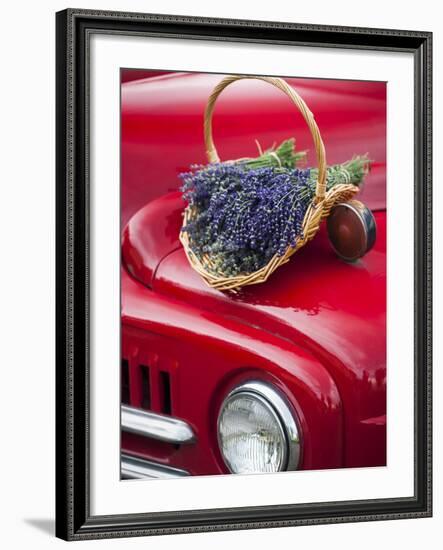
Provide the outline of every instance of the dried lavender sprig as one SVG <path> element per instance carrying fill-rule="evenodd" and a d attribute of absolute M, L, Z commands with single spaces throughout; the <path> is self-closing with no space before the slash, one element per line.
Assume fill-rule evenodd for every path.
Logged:
<path fill-rule="evenodd" d="M 295 147 L 295 139 L 291 138 L 284 141 L 276 148 L 272 147 L 256 158 L 242 159 L 238 162 L 248 168 L 257 168 L 271 166 L 277 169 L 284 168 L 292 168 L 305 163 L 307 151 L 297 151 Z M 351 160 L 338 164 L 327 167 L 327 190 L 338 184 L 351 184 L 359 186 L 370 169 L 370 161 L 367 155 L 354 156 Z M 318 169 L 314 168 L 311 171 L 310 184 L 315 184 L 318 176 Z"/>
<path fill-rule="evenodd" d="M 365 176 L 369 173 L 371 162 L 367 155 L 362 155 L 358 156 L 355 156 L 350 160 L 343 163 L 334 165 L 327 167 L 327 173 L 326 177 L 327 187 L 327 191 L 337 184 L 352 184 L 358 186 L 363 182 Z M 318 169 L 314 167 L 311 171 L 311 182 L 316 182 L 318 177 Z"/>
<path fill-rule="evenodd" d="M 295 138 L 291 138 L 282 142 L 277 148 L 272 147 L 264 152 L 257 158 L 249 158 L 241 159 L 239 162 L 249 168 L 273 167 L 278 168 L 292 168 L 300 164 L 306 160 L 306 151 L 295 151 Z"/>

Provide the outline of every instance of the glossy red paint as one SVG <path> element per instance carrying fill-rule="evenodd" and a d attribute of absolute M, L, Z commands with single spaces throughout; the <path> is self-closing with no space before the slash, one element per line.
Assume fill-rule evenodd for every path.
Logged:
<path fill-rule="evenodd" d="M 128 360 L 134 390 L 140 386 L 139 371 L 141 365 L 150 367 L 151 395 L 156 396 L 160 370 L 170 374 L 172 415 L 186 419 L 194 428 L 198 441 L 197 445 L 184 445 L 177 449 L 164 443 L 157 444 L 140 437 L 124 435 L 122 443 L 123 449 L 168 464 L 185 468 L 195 474 L 211 474 L 227 472 L 220 458 L 216 441 L 216 419 L 221 401 L 229 390 L 240 382 L 250 379 L 268 380 L 281 388 L 290 400 L 303 430 L 303 455 L 302 464 L 304 468 L 329 468 L 343 466 L 342 432 L 343 428 L 342 404 L 336 384 L 327 370 L 313 354 L 287 340 L 260 328 L 169 297 L 148 289 L 123 272 L 122 291 L 123 356 Z M 131 391 L 131 405 L 140 407 L 142 403 L 138 391 Z M 160 399 L 154 399 L 150 409 L 162 413 Z"/>
<path fill-rule="evenodd" d="M 156 77 L 153 89 L 145 81 L 122 86 L 122 188 L 123 220 L 138 210 L 125 228 L 122 241 L 123 264 L 122 275 L 122 354 L 129 361 L 132 405 L 141 406 L 140 365 L 149 366 L 153 410 L 162 411 L 160 371 L 170 373 L 172 414 L 190 421 L 197 434 L 199 444 L 176 447 L 123 433 L 122 449 L 199 474 L 226 473 L 216 442 L 215 424 L 219 405 L 231 387 L 253 376 L 273 382 L 288 396 L 303 430 L 302 469 L 384 465 L 386 460 L 386 257 L 384 84 L 376 83 L 335 82 L 290 78 L 313 110 L 326 142 L 329 163 L 349 159 L 353 153 L 368 152 L 376 164 L 361 195 L 376 210 L 377 238 L 374 248 L 356 264 L 343 263 L 331 251 L 324 226 L 315 240 L 302 249 L 265 284 L 245 288 L 235 296 L 210 289 L 189 266 L 178 239 L 183 203 L 179 193 L 172 193 L 152 202 L 170 186 L 177 188 L 177 172 L 185 170 L 191 162 L 204 162 L 201 129 L 202 110 L 209 90 L 221 76 L 194 75 Z M 216 140 L 220 141 L 220 153 L 232 158 L 255 153 L 247 148 L 248 141 L 263 137 L 262 146 L 268 147 L 271 134 L 265 130 L 272 122 L 276 141 L 296 133 L 300 148 L 310 147 L 309 137 L 289 104 L 263 86 L 251 89 L 240 88 L 222 103 L 215 121 Z"/>
<path fill-rule="evenodd" d="M 151 79 L 128 82 L 122 85 L 121 128 L 122 226 L 139 210 L 153 199 L 180 188 L 178 174 L 189 169 L 190 164 L 207 162 L 203 137 L 203 114 L 208 95 L 224 75 L 173 73 Z M 287 78 L 288 82 L 300 93 L 314 114 L 325 144 L 328 164 L 342 162 L 357 154 L 368 153 L 374 163 L 360 199 L 372 209 L 385 208 L 386 118 L 386 85 L 381 82 L 332 81 L 315 79 Z M 289 137 L 295 136 L 298 150 L 308 150 L 310 166 L 315 162 L 314 148 L 308 128 L 293 104 L 281 91 L 261 81 L 238 81 L 224 91 L 217 102 L 213 119 L 215 143 L 223 160 L 257 155 L 256 139 L 266 148 Z"/>
<path fill-rule="evenodd" d="M 121 70 L 121 83 L 131 82 L 132 81 L 146 79 L 152 79 L 169 73 L 166 71 L 161 71 L 138 69 L 131 69 L 127 68 Z"/>
<path fill-rule="evenodd" d="M 177 192 L 166 195 L 159 200 L 155 200 L 149 203 L 133 216 L 123 231 L 122 244 L 122 253 L 124 262 L 129 272 L 146 285 L 151 286 L 155 272 L 161 260 L 170 252 L 180 246 L 178 239 L 179 232 L 182 224 L 183 201 L 181 193 Z"/>

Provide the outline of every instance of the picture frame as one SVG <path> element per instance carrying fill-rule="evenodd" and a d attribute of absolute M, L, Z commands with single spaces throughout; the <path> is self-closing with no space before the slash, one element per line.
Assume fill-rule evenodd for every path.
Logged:
<path fill-rule="evenodd" d="M 432 237 L 432 32 L 342 27 L 242 20 L 211 19 L 196 17 L 69 9 L 56 15 L 56 279 L 56 535 L 65 540 L 152 535 L 334 523 L 429 517 L 432 512 Z M 96 435 L 90 430 L 91 376 L 90 276 L 91 268 L 90 227 L 92 212 L 90 208 L 91 184 L 90 114 L 91 110 L 90 83 L 91 37 L 98 34 L 133 37 L 161 37 L 191 40 L 291 46 L 346 50 L 409 53 L 414 57 L 414 390 L 413 398 L 414 418 L 414 492 L 413 496 L 358 500 L 266 505 L 266 500 L 257 506 L 96 515 L 91 511 L 91 438 Z"/>

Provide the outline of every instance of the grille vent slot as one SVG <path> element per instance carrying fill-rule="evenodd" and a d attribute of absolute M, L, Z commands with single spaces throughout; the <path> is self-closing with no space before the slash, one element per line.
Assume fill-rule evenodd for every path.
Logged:
<path fill-rule="evenodd" d="M 144 365 L 140 365 L 141 381 L 141 407 L 144 409 L 151 409 L 151 395 L 150 374 L 150 370 L 148 366 Z"/>
<path fill-rule="evenodd" d="M 173 394 L 175 370 L 177 363 L 172 361 L 169 357 L 161 356 L 155 351 L 148 350 L 141 353 L 139 343 L 125 342 L 124 353 L 121 358 L 120 390 L 121 396 L 121 404 L 161 414 L 170 415 L 177 414 L 176 405 L 173 401 Z"/>
<path fill-rule="evenodd" d="M 124 404 L 130 404 L 130 396 L 129 373 L 129 365 L 128 360 L 122 358 L 121 367 L 121 402 Z"/>
<path fill-rule="evenodd" d="M 171 403 L 171 390 L 170 377 L 169 373 L 164 371 L 160 371 L 159 381 L 160 383 L 160 389 L 161 409 L 164 414 L 171 414 L 172 410 Z"/>

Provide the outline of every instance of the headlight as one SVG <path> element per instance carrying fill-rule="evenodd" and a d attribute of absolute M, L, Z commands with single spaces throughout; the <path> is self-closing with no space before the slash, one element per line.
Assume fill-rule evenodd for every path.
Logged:
<path fill-rule="evenodd" d="M 271 386 L 259 381 L 250 381 L 236 388 L 228 395 L 221 407 L 218 420 L 218 437 L 220 449 L 225 462 L 231 472 L 236 473 L 252 473 L 273 472 L 296 469 L 299 461 L 300 448 L 299 435 L 296 422 L 285 400 L 279 392 Z"/>

